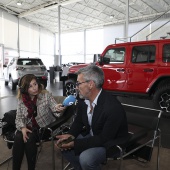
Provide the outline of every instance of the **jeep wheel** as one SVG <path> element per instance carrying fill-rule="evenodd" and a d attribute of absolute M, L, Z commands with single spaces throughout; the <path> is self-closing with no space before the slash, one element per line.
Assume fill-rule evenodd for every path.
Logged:
<path fill-rule="evenodd" d="M 77 96 L 76 87 L 75 83 L 76 84 L 75 80 L 71 79 L 69 80 L 67 80 L 65 84 L 65 95 L 67 96 L 72 95 Z"/>
<path fill-rule="evenodd" d="M 12 90 L 16 90 L 16 88 L 17 84 L 13 82 L 12 78 L 10 76 L 9 83 L 11 84 L 11 88 Z"/>
<path fill-rule="evenodd" d="M 163 110 L 164 111 L 163 116 L 166 117 L 170 118 L 170 85 L 164 85 L 164 86 L 157 88 L 153 97 L 154 108 Z"/>

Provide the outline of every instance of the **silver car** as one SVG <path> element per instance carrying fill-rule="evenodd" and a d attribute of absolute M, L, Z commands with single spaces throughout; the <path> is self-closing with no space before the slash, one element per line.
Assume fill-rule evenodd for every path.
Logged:
<path fill-rule="evenodd" d="M 11 86 L 12 90 L 16 90 L 16 88 L 18 84 L 19 79 L 24 75 L 27 74 L 34 74 L 40 82 L 40 83 L 44 85 L 45 89 L 47 85 L 48 74 L 47 70 L 45 66 L 40 58 L 23 58 L 15 57 L 7 64 L 9 65 L 4 65 L 4 72 L 5 85 L 11 84 Z"/>

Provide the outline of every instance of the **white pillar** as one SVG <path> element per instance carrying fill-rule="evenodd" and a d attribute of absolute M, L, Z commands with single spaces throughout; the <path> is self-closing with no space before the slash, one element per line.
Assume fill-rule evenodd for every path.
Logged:
<path fill-rule="evenodd" d="M 124 37 L 128 37 L 128 33 L 129 19 L 129 0 L 126 0 L 126 16 L 125 25 L 124 29 L 125 27 L 124 32 Z M 127 41 L 128 41 L 128 39 L 128 38 L 124 40 Z"/>

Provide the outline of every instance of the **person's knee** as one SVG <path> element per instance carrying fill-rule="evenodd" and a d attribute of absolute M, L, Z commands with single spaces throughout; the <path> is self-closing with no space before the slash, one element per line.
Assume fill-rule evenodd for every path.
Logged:
<path fill-rule="evenodd" d="M 94 166 L 94 162 L 92 157 L 91 159 L 91 156 L 86 154 L 85 152 L 82 152 L 79 157 L 79 162 L 83 170 L 85 169 L 89 169 Z"/>
<path fill-rule="evenodd" d="M 105 149 L 101 147 L 102 148 L 93 148 L 86 150 L 80 154 L 79 158 L 79 162 L 83 170 L 94 169 L 100 169 L 100 164 L 105 161 L 106 155 Z"/>
<path fill-rule="evenodd" d="M 89 165 L 88 158 L 86 158 L 86 155 L 84 158 L 84 154 L 80 154 L 79 158 L 79 162 L 82 168 L 83 169 L 87 169 L 88 165 Z"/>

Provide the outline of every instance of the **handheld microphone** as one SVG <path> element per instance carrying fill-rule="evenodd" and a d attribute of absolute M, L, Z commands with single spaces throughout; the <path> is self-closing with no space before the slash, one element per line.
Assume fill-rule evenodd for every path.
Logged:
<path fill-rule="evenodd" d="M 76 100 L 75 96 L 71 95 L 70 95 L 66 97 L 63 102 L 62 106 L 71 106 L 73 103 L 74 105 L 74 103 Z"/>

